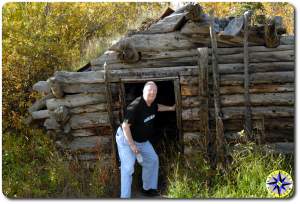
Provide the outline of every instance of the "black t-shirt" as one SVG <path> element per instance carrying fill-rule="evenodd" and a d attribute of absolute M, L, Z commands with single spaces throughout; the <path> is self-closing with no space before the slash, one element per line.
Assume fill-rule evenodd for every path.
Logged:
<path fill-rule="evenodd" d="M 150 105 L 152 106 L 148 107 L 143 97 L 138 97 L 132 102 L 128 105 L 125 115 L 124 122 L 129 122 L 127 123 L 131 124 L 130 128 L 132 135 L 134 141 L 139 142 L 145 142 L 151 137 L 154 135 L 154 121 L 156 114 L 157 116 L 158 107 L 157 103 L 155 101 Z"/>

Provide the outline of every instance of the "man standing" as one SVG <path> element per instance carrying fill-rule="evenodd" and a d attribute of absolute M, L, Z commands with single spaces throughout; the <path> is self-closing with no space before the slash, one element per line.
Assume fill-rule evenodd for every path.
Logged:
<path fill-rule="evenodd" d="M 131 198 L 131 193 L 132 175 L 134 171 L 135 160 L 138 159 L 138 161 L 142 167 L 142 173 L 143 187 L 142 191 L 144 195 L 151 196 L 155 196 L 159 195 L 157 189 L 158 177 L 159 159 L 154 149 L 148 139 L 154 135 L 154 119 L 158 111 L 175 111 L 175 105 L 171 106 L 167 106 L 155 103 L 155 100 L 157 92 L 157 86 L 153 81 L 149 81 L 144 85 L 143 92 L 143 96 L 136 98 L 127 108 L 124 120 L 121 126 L 117 129 L 116 139 L 119 155 L 121 162 L 121 198 Z"/>

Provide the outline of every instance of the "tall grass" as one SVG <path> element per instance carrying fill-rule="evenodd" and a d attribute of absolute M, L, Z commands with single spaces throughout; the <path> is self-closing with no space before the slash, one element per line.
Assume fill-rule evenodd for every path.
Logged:
<path fill-rule="evenodd" d="M 210 169 L 208 164 L 202 155 L 198 155 L 193 158 L 188 158 L 183 165 L 178 162 L 177 163 L 170 172 L 169 178 L 169 183 L 167 192 L 167 196 L 171 198 L 272 198 L 272 196 L 268 193 L 265 182 L 267 177 L 272 171 L 279 170 L 283 170 L 289 173 L 293 177 L 294 173 L 293 166 L 293 156 L 271 153 L 267 153 L 256 147 L 255 144 L 250 144 L 244 145 L 238 144 L 231 153 L 232 161 L 227 167 L 226 171 L 217 170 L 214 172 Z M 197 162 L 189 163 L 188 160 L 192 160 Z M 291 197 L 292 193 L 288 196 Z"/>
<path fill-rule="evenodd" d="M 9 198 L 89 198 L 110 197 L 111 191 L 109 188 L 111 180 L 109 170 L 103 169 L 98 165 L 92 170 L 89 169 L 77 162 L 73 162 L 69 163 L 66 157 L 61 155 L 55 148 L 54 144 L 44 132 L 40 130 L 26 130 L 22 136 L 17 133 L 7 132 L 3 134 L 3 158 L 2 162 L 3 194 Z"/>

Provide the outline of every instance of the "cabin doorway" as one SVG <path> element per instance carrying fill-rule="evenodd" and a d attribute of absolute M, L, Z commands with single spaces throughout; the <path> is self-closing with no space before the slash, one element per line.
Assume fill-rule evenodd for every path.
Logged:
<path fill-rule="evenodd" d="M 155 120 L 155 136 L 149 139 L 159 157 L 159 172 L 158 187 L 163 193 L 166 189 L 167 179 L 167 173 L 170 168 L 170 165 L 175 162 L 180 154 L 179 153 L 183 151 L 183 147 L 181 131 L 181 116 L 180 97 L 179 79 L 165 80 L 160 80 L 150 79 L 157 84 L 158 90 L 156 100 L 157 103 L 170 106 L 176 104 L 176 111 L 164 112 L 158 112 L 157 116 Z M 138 81 L 124 82 L 122 86 L 123 92 L 122 96 L 123 100 L 122 104 L 123 112 L 123 116 L 127 106 L 136 98 L 142 95 L 144 85 L 148 80 L 143 81 Z M 142 187 L 141 168 L 138 164 L 135 168 L 135 173 L 134 173 L 132 189 L 133 195 L 139 191 Z"/>

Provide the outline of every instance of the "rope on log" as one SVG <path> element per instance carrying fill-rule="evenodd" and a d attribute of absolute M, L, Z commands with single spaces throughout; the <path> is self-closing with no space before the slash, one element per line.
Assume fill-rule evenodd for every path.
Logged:
<path fill-rule="evenodd" d="M 249 77 L 249 71 L 248 67 L 249 63 L 248 41 L 249 31 L 249 22 L 251 15 L 251 11 L 248 11 L 244 13 L 244 90 L 245 90 L 244 94 L 245 100 L 245 129 L 246 135 L 248 139 L 253 139 L 251 138 L 252 133 L 251 114 L 251 109 L 249 91 L 249 86 L 250 82 Z"/>

